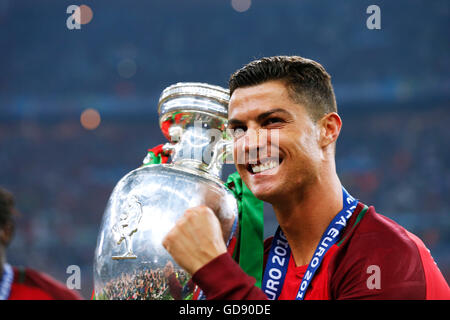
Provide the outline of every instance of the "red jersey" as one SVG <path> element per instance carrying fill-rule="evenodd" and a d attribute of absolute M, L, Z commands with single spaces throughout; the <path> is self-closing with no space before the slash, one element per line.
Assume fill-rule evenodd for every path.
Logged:
<path fill-rule="evenodd" d="M 11 287 L 11 291 L 8 300 L 81 300 L 82 298 L 74 291 L 69 289 L 65 286 L 48 275 L 29 268 L 23 268 L 13 267 L 14 275 L 14 279 Z"/>
<path fill-rule="evenodd" d="M 340 240 L 328 250 L 305 295 L 306 300 L 348 299 L 450 299 L 450 290 L 448 285 L 426 247 L 420 239 L 393 221 L 375 212 L 374 206 L 369 208 L 359 202 L 345 229 Z M 208 299 L 247 300 L 258 300 L 267 299 L 265 293 L 254 285 L 255 279 L 247 275 L 232 258 L 229 254 L 224 253 L 205 265 L 193 275 L 193 280 L 203 291 Z M 279 299 L 294 300 L 308 265 L 297 267 L 291 255 L 285 279 Z M 272 238 L 265 240 L 264 264 L 266 264 Z"/>

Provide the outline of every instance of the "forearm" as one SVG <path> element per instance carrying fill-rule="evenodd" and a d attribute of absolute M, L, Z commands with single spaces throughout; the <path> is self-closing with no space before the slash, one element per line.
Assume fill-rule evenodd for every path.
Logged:
<path fill-rule="evenodd" d="M 228 253 L 224 253 L 211 261 L 198 270 L 193 276 L 192 280 L 202 289 L 208 300 L 267 300 L 267 297 L 260 288 L 255 286 L 255 279 L 247 275 L 232 258 Z"/>

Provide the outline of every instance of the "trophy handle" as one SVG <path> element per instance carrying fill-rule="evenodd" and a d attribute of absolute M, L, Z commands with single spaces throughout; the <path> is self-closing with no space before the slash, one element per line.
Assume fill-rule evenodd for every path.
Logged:
<path fill-rule="evenodd" d="M 229 161 L 227 161 L 228 157 L 233 155 L 233 140 L 230 140 L 222 139 L 216 143 L 211 161 L 207 168 L 208 171 L 213 172 L 220 172 L 222 167 L 224 163 L 233 163 L 233 160 Z"/>
<path fill-rule="evenodd" d="M 176 142 L 175 144 L 171 143 L 165 143 L 163 146 L 163 152 L 164 152 L 169 155 L 172 155 L 176 148 Z"/>
<path fill-rule="evenodd" d="M 183 127 L 182 127 L 178 125 L 172 125 L 169 129 L 170 142 L 163 145 L 163 151 L 167 154 L 172 155 L 175 151 L 183 133 Z"/>

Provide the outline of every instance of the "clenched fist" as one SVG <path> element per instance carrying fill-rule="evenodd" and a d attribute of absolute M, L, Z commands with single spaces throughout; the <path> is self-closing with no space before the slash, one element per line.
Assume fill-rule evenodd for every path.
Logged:
<path fill-rule="evenodd" d="M 203 266 L 218 256 L 228 251 L 223 238 L 220 222 L 212 210 L 206 206 L 198 206 L 186 210 L 183 216 L 181 216 L 174 226 L 167 234 L 162 243 L 164 247 L 178 264 L 180 266 L 192 275 Z"/>

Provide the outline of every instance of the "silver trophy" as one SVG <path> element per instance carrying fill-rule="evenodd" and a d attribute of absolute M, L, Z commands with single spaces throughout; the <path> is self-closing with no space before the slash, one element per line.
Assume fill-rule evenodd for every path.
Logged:
<path fill-rule="evenodd" d="M 145 165 L 128 173 L 117 183 L 107 203 L 98 237 L 94 261 L 94 281 L 95 299 L 138 299 L 153 300 L 176 299 L 190 299 L 197 289 L 189 281 L 189 275 L 175 263 L 162 245 L 162 240 L 186 209 L 203 204 L 212 208 L 221 223 L 224 239 L 228 243 L 233 236 L 237 234 L 238 209 L 236 200 L 220 179 L 224 159 L 229 161 L 231 141 L 226 134 L 227 116 L 227 109 L 229 98 L 228 91 L 220 87 L 201 83 L 179 83 L 166 88 L 161 94 L 158 107 L 160 125 L 169 141 L 162 149 L 171 156 L 171 162 L 167 164 L 153 164 Z"/>

